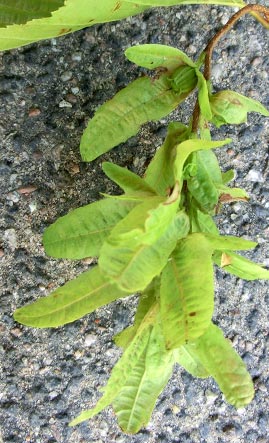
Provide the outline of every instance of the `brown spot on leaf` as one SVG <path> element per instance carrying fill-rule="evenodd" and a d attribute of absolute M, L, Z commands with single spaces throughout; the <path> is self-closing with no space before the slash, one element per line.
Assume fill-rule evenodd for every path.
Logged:
<path fill-rule="evenodd" d="M 190 312 L 189 315 L 191 317 L 196 316 L 196 312 Z"/>
<path fill-rule="evenodd" d="M 72 31 L 72 28 L 62 28 L 59 32 L 58 34 L 59 36 L 67 33 Z"/>
<path fill-rule="evenodd" d="M 230 256 L 226 253 L 222 253 L 221 260 L 221 267 L 224 267 L 230 265 L 232 262 L 232 257 Z"/>
<path fill-rule="evenodd" d="M 113 12 L 114 12 L 121 8 L 121 2 L 117 2 L 114 8 L 113 7 Z"/>
<path fill-rule="evenodd" d="M 248 198 L 246 197 L 235 197 L 229 194 L 221 194 L 219 198 L 219 202 L 222 203 L 230 203 L 236 201 L 248 201 Z"/>

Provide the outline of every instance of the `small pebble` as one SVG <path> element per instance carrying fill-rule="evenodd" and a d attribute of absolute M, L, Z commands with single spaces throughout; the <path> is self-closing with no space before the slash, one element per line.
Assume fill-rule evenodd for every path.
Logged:
<path fill-rule="evenodd" d="M 18 189 L 17 190 L 18 193 L 22 195 L 27 195 L 35 191 L 36 189 L 37 191 L 37 187 L 36 187 L 32 185 L 28 185 L 30 186 L 21 187 Z"/>
<path fill-rule="evenodd" d="M 65 82 L 69 81 L 72 77 L 72 75 L 73 75 L 71 71 L 67 71 L 65 72 L 61 75 L 61 79 L 64 83 Z"/>
<path fill-rule="evenodd" d="M 259 171 L 253 169 L 251 170 L 250 170 L 245 178 L 245 180 L 253 182 L 264 182 L 264 179 L 262 173 Z"/>
<path fill-rule="evenodd" d="M 92 334 L 87 334 L 85 338 L 84 345 L 88 347 L 92 346 L 95 342 L 96 344 L 97 339 L 96 335 Z"/>
<path fill-rule="evenodd" d="M 28 115 L 30 117 L 36 117 L 40 115 L 41 114 L 41 110 L 38 108 L 31 108 L 30 110 L 29 108 Z"/>
<path fill-rule="evenodd" d="M 4 236 L 3 237 L 6 242 L 11 250 L 14 251 L 17 247 L 17 235 L 15 229 L 9 229 L 4 232 Z"/>
<path fill-rule="evenodd" d="M 72 93 L 75 95 L 77 95 L 79 92 L 79 88 L 78 87 L 75 87 L 71 88 Z"/>
<path fill-rule="evenodd" d="M 59 103 L 59 107 L 62 108 L 72 108 L 72 104 L 66 101 L 67 100 L 63 100 Z"/>

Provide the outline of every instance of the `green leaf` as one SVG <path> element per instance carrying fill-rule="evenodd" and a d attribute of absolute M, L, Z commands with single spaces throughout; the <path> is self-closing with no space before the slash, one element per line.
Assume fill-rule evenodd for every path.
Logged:
<path fill-rule="evenodd" d="M 174 362 L 173 353 L 165 351 L 162 334 L 159 324 L 155 324 L 151 332 L 150 338 L 145 353 L 140 358 L 125 384 L 113 402 L 113 408 L 117 416 L 121 429 L 128 434 L 133 434 L 137 432 L 148 423 L 158 397 L 161 392 L 166 385 L 171 375 Z"/>
<path fill-rule="evenodd" d="M 100 248 L 114 226 L 131 211 L 138 202 L 124 200 L 120 200 L 112 199 L 104 199 L 74 210 L 59 219 L 45 230 L 43 237 L 43 243 L 47 254 L 53 257 L 61 258 L 78 259 L 95 256 L 99 255 Z"/>
<path fill-rule="evenodd" d="M 232 236 L 226 236 L 214 235 L 206 233 L 203 234 L 209 242 L 212 248 L 212 250 L 224 250 L 228 249 L 235 250 L 246 250 L 254 248 L 257 246 L 257 242 L 255 242 Z"/>
<path fill-rule="evenodd" d="M 119 346 L 125 349 L 128 346 L 135 336 L 137 331 L 141 324 L 144 318 L 148 313 L 159 297 L 160 285 L 160 279 L 156 277 L 142 293 L 139 298 L 139 302 L 135 316 L 134 325 L 126 328 L 115 336 L 114 335 L 114 340 L 117 346 Z"/>
<path fill-rule="evenodd" d="M 163 204 L 163 211 L 158 206 L 155 214 L 152 210 L 152 214 L 148 217 L 146 225 L 150 227 L 150 232 L 136 228 L 130 231 L 130 225 L 135 226 L 136 218 L 128 217 L 128 224 L 120 223 L 114 229 L 102 248 L 99 263 L 104 273 L 121 288 L 130 292 L 141 291 L 148 285 L 153 278 L 159 274 L 165 265 L 169 256 L 175 247 L 178 239 L 187 235 L 189 228 L 189 221 L 187 216 L 181 210 L 168 225 L 169 218 L 165 215 L 169 213 L 168 205 Z M 123 233 L 119 234 L 122 229 Z M 163 213 L 163 220 L 161 215 Z"/>
<path fill-rule="evenodd" d="M 210 233 L 216 235 L 220 234 L 219 233 L 217 228 L 212 217 L 210 215 L 203 212 L 198 209 L 194 201 L 192 201 L 191 206 L 191 229 L 192 233 L 199 232 L 206 233 Z"/>
<path fill-rule="evenodd" d="M 146 181 L 141 178 L 137 175 L 125 168 L 119 166 L 110 162 L 102 162 L 102 168 L 104 172 L 108 177 L 122 188 L 126 194 L 130 193 L 131 195 L 137 193 L 142 193 L 146 196 L 147 195 L 152 196 L 157 194 L 155 192 L 150 185 L 148 185 Z"/>
<path fill-rule="evenodd" d="M 239 124 L 243 123 L 247 121 L 247 112 L 257 112 L 265 116 L 269 116 L 269 112 L 262 104 L 257 101 L 242 95 L 230 90 L 224 90 L 226 91 L 221 91 L 211 96 L 210 100 L 211 108 L 213 115 L 212 122 L 218 127 L 224 124 Z"/>
<path fill-rule="evenodd" d="M 145 173 L 145 180 L 158 194 L 166 196 L 174 185 L 175 181 L 174 179 L 173 166 L 176 153 L 176 145 L 187 139 L 189 137 L 190 129 L 184 125 L 178 122 L 171 122 L 168 127 L 168 132 L 164 143 L 157 151 L 149 165 Z"/>
<path fill-rule="evenodd" d="M 59 8 L 64 5 L 64 0 L 43 0 L 42 2 L 38 2 L 35 0 L 1 0 L 0 11 L 0 28 L 13 24 L 23 24 L 33 19 L 42 18 L 51 16 L 51 13 Z"/>
<path fill-rule="evenodd" d="M 197 69 L 196 68 L 196 73 L 198 80 L 198 100 L 201 112 L 201 113 L 206 120 L 210 120 L 212 118 L 212 114 L 211 109 L 209 98 L 209 92 L 207 83 L 202 73 Z"/>
<path fill-rule="evenodd" d="M 207 240 L 203 234 L 194 233 L 188 236 L 179 242 L 170 259 L 162 273 L 161 281 L 160 302 L 160 309 L 162 321 L 162 326 L 166 342 L 167 349 L 175 349 L 196 338 L 203 334 L 209 325 L 212 317 L 214 305 L 214 294 L 212 256 L 212 250 Z"/>
<path fill-rule="evenodd" d="M 192 67 L 188 65 L 181 65 L 173 72 L 172 73 L 170 79 L 169 77 L 170 84 L 172 88 L 176 93 L 183 94 L 187 93 L 188 94 L 196 87 L 197 83 L 197 77 L 195 68 Z"/>
<path fill-rule="evenodd" d="M 240 0 L 127 0 L 128 2 L 133 3 L 144 5 L 153 6 L 165 6 L 180 5 L 201 4 L 208 4 L 219 5 L 235 7 L 241 7 L 246 6 L 244 2 Z"/>
<path fill-rule="evenodd" d="M 230 143 L 231 139 L 227 139 L 223 141 L 212 141 L 197 139 L 192 139 L 181 142 L 176 148 L 176 156 L 174 164 L 174 172 L 175 180 L 178 180 L 180 184 L 183 179 L 183 170 L 185 162 L 191 153 L 200 150 L 215 149 L 213 148 L 221 147 L 229 143 Z"/>
<path fill-rule="evenodd" d="M 139 78 L 117 93 L 114 97 L 99 108 L 85 130 L 81 140 L 80 149 L 82 157 L 84 161 L 90 161 L 133 136 L 138 132 L 142 124 L 151 121 L 157 121 L 172 112 L 186 97 L 189 93 L 178 94 L 172 90 L 167 75 L 162 75 L 158 79 L 154 79 L 146 77 Z"/>
<path fill-rule="evenodd" d="M 99 266 L 83 273 L 73 280 L 68 282 L 54 291 L 49 296 L 44 297 L 29 305 L 16 310 L 14 314 L 15 320 L 25 325 L 29 326 L 42 328 L 49 327 L 57 327 L 74 321 L 102 306 L 107 304 L 119 298 L 126 297 L 127 293 L 120 290 L 117 286 L 110 283 L 100 271 Z"/>
<path fill-rule="evenodd" d="M 210 375 L 206 369 L 205 369 L 195 351 L 193 343 L 189 343 L 184 345 L 179 348 L 174 350 L 174 357 L 177 363 L 183 367 L 188 372 L 195 377 L 204 378 L 208 377 Z"/>
<path fill-rule="evenodd" d="M 130 345 L 112 370 L 111 375 L 106 386 L 102 389 L 104 393 L 94 408 L 83 412 L 68 425 L 73 426 L 93 417 L 114 401 L 120 391 L 126 384 L 128 380 L 141 358 L 141 357 L 145 355 L 146 349 L 149 341 L 153 323 L 154 323 L 156 315 L 157 306 L 155 305 L 151 310 L 141 326 L 140 326 L 139 330 Z"/>
<path fill-rule="evenodd" d="M 193 348 L 197 357 L 201 362 L 204 367 L 215 380 L 218 384 L 228 403 L 238 408 L 246 406 L 252 399 L 254 395 L 254 390 L 251 378 L 247 371 L 244 363 L 240 357 L 232 347 L 229 340 L 225 339 L 221 330 L 212 323 L 203 336 L 199 337 L 193 344 Z"/>
<path fill-rule="evenodd" d="M 229 170 L 227 171 L 222 173 L 222 181 L 224 185 L 233 180 L 234 180 L 235 176 L 234 170 Z"/>
<path fill-rule="evenodd" d="M 243 279 L 248 280 L 265 279 L 269 279 L 269 271 L 264 268 L 256 263 L 251 261 L 246 258 L 227 250 L 223 252 L 217 251 L 214 253 L 213 258 L 214 263 L 221 267 L 226 271 Z"/>
<path fill-rule="evenodd" d="M 87 0 L 65 0 L 65 4 L 56 11 L 51 14 L 51 17 L 47 17 L 38 19 L 34 19 L 22 25 L 18 24 L 13 24 L 4 28 L 0 29 L 0 50 L 5 50 L 25 45 L 35 41 L 59 36 L 99 23 L 107 22 L 121 19 L 141 12 L 148 8 L 148 6 L 130 2 L 123 1 L 119 3 L 117 0 L 103 0 L 100 2 L 94 2 Z M 36 0 L 31 2 L 39 4 L 46 8 L 49 4 L 48 0 L 42 0 L 42 2 Z M 10 16 L 6 15 L 5 22 L 12 20 L 14 15 L 12 11 Z M 22 21 L 19 15 L 18 20 Z M 27 0 L 23 0 L 25 5 Z"/>
<path fill-rule="evenodd" d="M 214 210 L 218 202 L 219 194 L 218 190 L 214 181 L 214 179 L 218 180 L 222 183 L 222 177 L 218 165 L 216 169 L 214 168 L 215 158 L 213 153 L 209 151 L 200 151 L 192 154 L 190 158 L 190 162 L 196 164 L 196 174 L 188 178 L 187 183 L 188 189 L 191 194 L 195 199 L 198 204 L 200 209 L 205 212 L 210 213 Z M 213 159 L 213 168 L 211 162 Z M 213 154 L 213 158 L 209 155 Z"/>
<path fill-rule="evenodd" d="M 169 71 L 173 71 L 177 68 L 182 65 L 187 65 L 195 67 L 195 63 L 183 52 L 176 48 L 170 46 L 157 44 L 144 44 L 130 47 L 125 51 L 125 55 L 127 59 L 139 66 L 149 69 L 165 68 Z"/>

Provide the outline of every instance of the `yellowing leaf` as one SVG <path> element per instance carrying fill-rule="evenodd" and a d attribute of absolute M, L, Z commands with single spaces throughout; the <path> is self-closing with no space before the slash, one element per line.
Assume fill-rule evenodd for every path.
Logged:
<path fill-rule="evenodd" d="M 121 291 L 117 286 L 110 283 L 100 271 L 99 267 L 96 267 L 91 270 L 84 272 L 75 279 L 68 282 L 54 291 L 48 296 L 42 298 L 31 304 L 18 309 L 14 313 L 15 320 L 25 325 L 40 328 L 60 326 L 78 319 L 87 314 L 92 312 L 99 307 L 109 303 L 121 297 L 125 297 L 128 293 Z"/>
<path fill-rule="evenodd" d="M 247 121 L 247 112 L 257 112 L 265 116 L 269 116 L 269 112 L 262 104 L 255 100 L 244 96 L 233 91 L 229 90 L 224 90 L 212 95 L 210 99 L 211 108 L 213 116 L 212 121 L 217 127 L 219 127 L 224 124 L 238 124 L 243 123 Z"/>
<path fill-rule="evenodd" d="M 78 259 L 89 257 L 94 257 L 99 255 L 100 248 L 114 226 L 132 210 L 137 203 L 133 201 L 110 199 L 107 198 L 74 210 L 59 219 L 45 230 L 43 237 L 43 243 L 47 254 L 53 257 L 61 258 Z"/>
<path fill-rule="evenodd" d="M 155 189 L 158 194 L 166 196 L 174 185 L 175 181 L 174 179 L 173 166 L 175 158 L 177 145 L 188 138 L 190 131 L 188 127 L 178 122 L 171 122 L 168 127 L 168 132 L 163 145 L 158 149 L 148 167 L 145 173 L 145 180 L 149 185 Z"/>
<path fill-rule="evenodd" d="M 90 161 L 133 136 L 138 132 L 141 125 L 147 122 L 158 120 L 171 112 L 185 99 L 188 93 L 178 94 L 172 90 L 167 75 L 162 75 L 156 80 L 146 77 L 139 78 L 117 93 L 114 97 L 99 108 L 85 130 L 81 140 L 80 149 L 82 157 L 84 161 Z"/>
<path fill-rule="evenodd" d="M 173 351 L 175 360 L 178 363 L 188 372 L 195 377 L 204 378 L 208 377 L 210 375 L 206 369 L 205 369 L 197 355 L 193 349 L 193 343 L 189 343 L 178 348 Z"/>
<path fill-rule="evenodd" d="M 240 0 L 125 0 L 131 3 L 134 3 L 153 6 L 165 6 L 180 5 L 201 4 L 210 4 L 227 6 L 236 7 L 241 7 L 246 6 L 244 2 Z"/>
<path fill-rule="evenodd" d="M 125 168 L 119 166 L 110 162 L 105 162 L 101 165 L 103 170 L 108 177 L 122 188 L 126 194 L 134 195 L 136 193 L 143 193 L 146 197 L 146 195 L 150 196 L 157 195 L 148 183 L 137 175 Z"/>
<path fill-rule="evenodd" d="M 214 300 L 213 269 L 211 257 L 212 255 L 212 249 L 203 234 L 196 233 L 187 236 L 179 242 L 170 259 L 162 273 L 161 281 L 160 302 L 160 308 L 163 332 L 165 337 L 166 345 L 167 349 L 175 349 L 202 335 L 209 325 L 213 314 Z"/>
<path fill-rule="evenodd" d="M 88 0 L 65 0 L 64 5 L 52 13 L 50 17 L 40 18 L 31 20 L 24 24 L 12 24 L 4 28 L 0 29 L 0 50 L 4 50 L 25 45 L 38 40 L 56 37 L 99 23 L 107 22 L 124 18 L 141 12 L 148 8 L 148 6 L 124 1 L 120 2 L 116 0 L 103 0 L 99 2 Z M 50 0 L 44 0 L 40 1 L 36 0 L 31 3 L 44 4 L 44 9 L 48 5 Z M 13 12 L 10 13 L 9 18 L 5 18 L 5 22 L 12 20 Z M 44 16 L 48 14 L 44 12 Z M 24 3 L 30 0 L 25 0 Z"/>
<path fill-rule="evenodd" d="M 269 279 L 269 271 L 263 267 L 256 263 L 231 251 L 227 251 L 222 253 L 216 250 L 213 256 L 213 261 L 219 266 L 224 267 L 224 270 L 243 279 L 248 280 L 265 279 Z M 225 253 L 229 258 L 229 262 L 226 262 L 224 266 L 223 261 L 223 256 Z"/>
<path fill-rule="evenodd" d="M 253 383 L 244 363 L 240 357 L 232 347 L 229 340 L 225 339 L 221 330 L 216 326 L 211 324 L 204 334 L 195 341 L 192 348 L 196 355 L 210 375 L 215 379 L 226 398 L 227 402 L 238 408 L 246 406 L 252 399 L 254 395 Z"/>
<path fill-rule="evenodd" d="M 81 414 L 71 421 L 70 426 L 76 425 L 92 417 L 102 411 L 103 409 L 111 404 L 122 388 L 125 384 L 143 355 L 144 355 L 150 336 L 151 326 L 147 325 L 134 339 L 131 344 L 124 353 L 113 369 L 109 380 L 105 388 L 103 389 L 104 393 L 94 408 L 82 412 Z"/>
<path fill-rule="evenodd" d="M 188 219 L 182 211 L 176 215 L 172 221 L 168 224 L 169 216 L 167 219 L 167 226 L 165 230 L 165 225 L 159 216 L 153 217 L 156 221 L 155 228 L 148 232 L 143 232 L 136 229 L 133 232 L 128 230 L 128 240 L 126 235 L 119 236 L 117 226 L 104 244 L 101 253 L 99 263 L 104 273 L 121 288 L 130 292 L 141 291 L 148 285 L 153 278 L 159 274 L 165 265 L 169 256 L 175 247 L 178 239 L 187 235 L 189 228 L 189 224 Z M 163 214 L 165 218 L 165 209 Z"/>
<path fill-rule="evenodd" d="M 137 432 L 148 423 L 150 417 L 158 396 L 167 383 L 171 375 L 174 362 L 173 353 L 165 351 L 162 333 L 157 322 L 152 329 L 145 353 L 141 355 L 140 359 L 137 363 L 126 382 L 113 402 L 113 408 L 118 418 L 119 424 L 123 431 L 129 434 L 133 434 Z"/>
<path fill-rule="evenodd" d="M 231 256 L 224 252 L 223 252 L 221 256 L 221 267 L 224 267 L 231 264 L 232 263 L 232 259 Z"/>

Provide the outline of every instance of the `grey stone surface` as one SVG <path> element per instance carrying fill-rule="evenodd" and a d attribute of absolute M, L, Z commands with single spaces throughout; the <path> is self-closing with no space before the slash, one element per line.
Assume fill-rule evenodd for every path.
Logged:
<path fill-rule="evenodd" d="M 0 412 L 1 439 L 5 443 L 80 443 L 84 442 L 139 443 L 217 443 L 268 442 L 268 398 L 269 376 L 268 350 L 269 340 L 268 330 L 269 310 L 268 284 L 264 282 L 245 282 L 216 270 L 216 304 L 214 320 L 220 325 L 246 363 L 255 383 L 256 396 L 246 409 L 236 410 L 227 404 L 213 380 L 196 380 L 177 366 L 166 389 L 160 396 L 149 425 L 135 436 L 126 436 L 118 429 L 113 412 L 109 408 L 90 421 L 74 428 L 68 427 L 68 422 L 84 408 L 93 406 L 99 396 L 98 389 L 103 386 L 120 354 L 111 337 L 131 322 L 136 303 L 135 296 L 117 302 L 62 328 L 38 330 L 24 327 L 14 322 L 12 314 L 16 308 L 43 296 L 90 266 L 88 261 L 52 260 L 46 257 L 42 245 L 42 231 L 51 223 L 71 209 L 99 199 L 99 192 L 111 192 L 114 188 L 100 170 L 102 160 L 111 160 L 142 174 L 147 164 L 164 137 L 167 120 L 144 126 L 138 135 L 90 164 L 81 163 L 78 147 L 83 128 L 97 107 L 142 72 L 124 59 L 124 48 L 139 43 L 155 43 L 170 44 L 184 50 L 192 57 L 197 56 L 208 40 L 229 18 L 232 9 L 212 6 L 190 6 L 158 9 L 117 23 L 96 26 L 56 40 L 50 40 L 1 54 L 0 77 L 1 118 L 0 183 L 0 236 L 1 296 L 0 331 L 1 335 Z M 247 255 L 260 263 L 269 264 L 268 239 L 269 235 L 268 212 L 269 203 L 268 162 L 269 120 L 252 113 L 247 123 L 236 127 L 223 127 L 215 131 L 216 138 L 231 137 L 234 143 L 218 151 L 223 170 L 234 168 L 236 172 L 236 184 L 245 188 L 252 198 L 249 204 L 226 205 L 217 222 L 222 232 L 256 239 L 260 245 Z M 214 53 L 213 68 L 216 90 L 230 88 L 260 100 L 269 107 L 269 33 L 249 16 L 240 21 L 226 38 L 222 39 Z M 170 117 L 187 123 L 193 101 L 189 100 Z"/>

